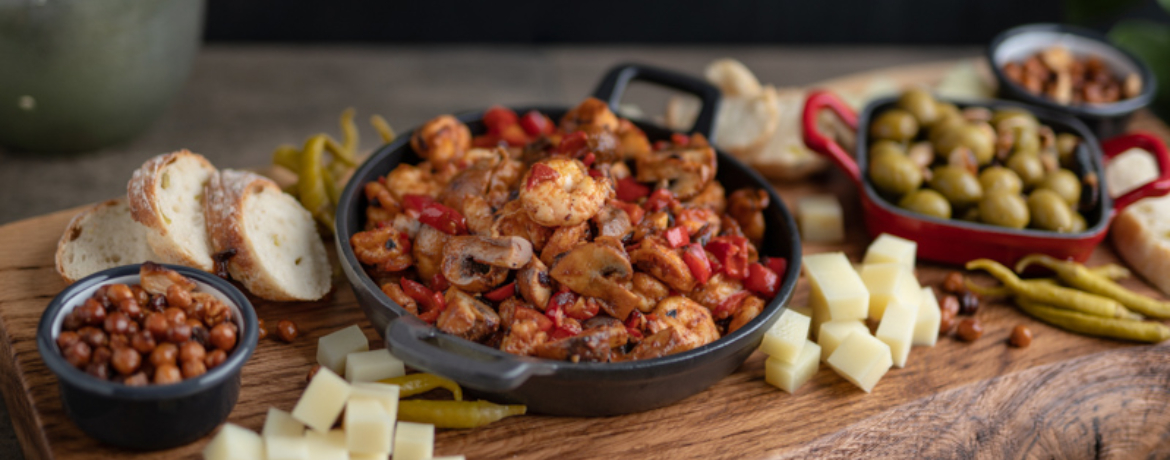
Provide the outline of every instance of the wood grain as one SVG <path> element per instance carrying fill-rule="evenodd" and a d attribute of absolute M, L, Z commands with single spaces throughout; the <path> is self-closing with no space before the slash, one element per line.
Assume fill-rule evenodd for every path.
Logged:
<path fill-rule="evenodd" d="M 511 418 L 481 429 L 437 433 L 436 455 L 465 454 L 470 458 L 578 459 L 591 458 L 886 458 L 891 457 L 1002 458 L 1167 457 L 1170 450 L 1170 347 L 1127 344 L 1069 334 L 1025 318 L 1009 305 L 986 303 L 976 315 L 985 327 L 984 337 L 970 344 L 943 337 L 935 348 L 914 348 L 906 368 L 891 370 L 870 395 L 862 392 L 825 367 L 793 396 L 764 383 L 764 357 L 757 352 L 736 372 L 709 389 L 670 407 L 618 417 L 572 418 L 535 415 Z M 75 209 L 0 227 L 0 382 L 27 459 L 196 459 L 207 439 L 164 452 L 133 453 L 102 445 L 82 434 L 62 413 L 55 378 L 42 363 L 34 342 L 35 326 L 46 303 L 65 286 L 51 268 L 57 238 Z M 292 345 L 266 338 L 244 369 L 240 400 L 229 421 L 259 431 L 268 406 L 290 410 L 305 386 L 305 376 L 314 360 L 317 337 L 353 323 L 361 324 L 375 347 L 379 338 L 362 315 L 348 286 L 340 279 L 331 298 L 316 303 L 273 303 L 253 299 L 259 316 L 271 326 L 281 319 L 293 319 L 304 332 Z M 855 187 L 835 170 L 800 184 L 775 184 L 789 206 L 806 193 L 835 193 L 845 206 L 849 240 L 842 245 L 805 245 L 805 254 L 841 250 L 858 262 L 866 244 Z M 1010 330 L 1017 324 L 1027 324 L 1036 336 L 1030 348 L 1018 349 L 1005 344 Z M 922 263 L 917 272 L 924 285 L 938 285 L 949 268 Z M 1134 124 L 1170 138 L 1164 124 L 1143 114 Z M 1093 256 L 1089 264 L 1117 261 L 1111 249 L 1103 245 Z M 801 280 L 792 303 L 805 304 L 809 290 Z M 1155 292 L 1137 279 L 1122 283 L 1149 295 Z"/>

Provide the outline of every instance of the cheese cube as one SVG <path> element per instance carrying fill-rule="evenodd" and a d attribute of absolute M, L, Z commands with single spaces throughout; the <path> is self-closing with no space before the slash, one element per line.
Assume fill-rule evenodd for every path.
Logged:
<path fill-rule="evenodd" d="M 890 346 L 892 362 L 894 366 L 900 368 L 905 366 L 913 339 L 919 305 L 916 303 L 912 305 L 903 304 L 899 301 L 890 304 L 874 335 L 878 339 Z"/>
<path fill-rule="evenodd" d="M 826 321 L 851 320 L 864 320 L 868 315 L 869 293 L 865 285 L 844 254 L 840 252 L 805 255 L 802 268 L 811 286 L 810 305 L 814 311 L 814 327 L 819 328 L 820 324 Z"/>
<path fill-rule="evenodd" d="M 292 412 L 292 416 L 312 429 L 322 432 L 328 432 L 344 408 L 351 391 L 350 385 L 343 379 L 326 367 L 322 366 L 307 387 Z"/>
<path fill-rule="evenodd" d="M 466 460 L 466 457 L 463 455 L 454 455 L 450 456 L 434 457 L 430 460 Z"/>
<path fill-rule="evenodd" d="M 347 448 L 349 452 L 364 453 L 372 453 L 391 452 L 394 432 L 394 418 L 387 414 L 381 402 L 375 399 L 351 398 L 346 405 L 344 420 Z"/>
<path fill-rule="evenodd" d="M 915 306 L 920 302 L 921 288 L 912 272 L 907 270 L 901 265 L 893 263 L 883 263 L 879 264 L 867 264 L 862 267 L 860 275 L 870 294 L 868 317 L 880 321 L 888 304 L 896 301 Z"/>
<path fill-rule="evenodd" d="M 303 436 L 305 430 L 305 426 L 294 418 L 289 412 L 279 409 L 273 407 L 268 410 L 263 428 L 262 427 L 261 436 L 266 439 L 270 437 L 278 436 L 283 437 L 299 437 Z"/>
<path fill-rule="evenodd" d="M 785 363 L 795 364 L 801 353 L 801 349 L 808 340 L 811 318 L 790 309 L 786 309 L 775 322 L 770 329 L 766 331 L 759 349 L 772 358 Z"/>
<path fill-rule="evenodd" d="M 847 320 L 843 321 L 836 321 L 826 322 L 821 325 L 818 337 L 818 343 L 821 349 L 821 360 L 826 361 L 836 348 L 853 332 L 859 332 L 868 335 L 870 332 L 866 325 L 861 320 Z"/>
<path fill-rule="evenodd" d="M 317 362 L 322 366 L 328 368 L 339 375 L 346 371 L 346 359 L 349 354 L 369 350 L 369 344 L 367 338 L 358 325 L 353 325 L 324 336 L 318 340 L 317 355 Z"/>
<path fill-rule="evenodd" d="M 351 452 L 349 455 L 349 460 L 388 460 L 391 454 L 388 452 L 370 454 L 360 453 L 355 453 Z"/>
<path fill-rule="evenodd" d="M 920 295 L 921 301 L 919 307 L 914 330 L 912 344 L 919 346 L 935 346 L 939 333 L 941 317 L 940 307 L 936 297 L 932 288 L 928 287 L 923 288 Z"/>
<path fill-rule="evenodd" d="M 309 456 L 313 460 L 350 460 L 347 449 L 345 432 L 340 429 L 335 429 L 325 433 L 309 430 L 305 435 Z"/>
<path fill-rule="evenodd" d="M 809 195 L 799 199 L 797 204 L 800 233 L 802 241 L 824 243 L 838 243 L 843 242 L 845 237 L 843 215 L 841 204 L 834 195 Z"/>
<path fill-rule="evenodd" d="M 382 404 L 383 408 L 388 415 L 393 418 L 397 418 L 397 410 L 400 392 L 400 387 L 396 385 L 373 382 L 359 382 L 352 385 L 351 399 L 358 398 L 363 398 L 377 400 Z"/>
<path fill-rule="evenodd" d="M 260 435 L 250 430 L 231 423 L 225 423 L 216 435 L 202 450 L 203 460 L 255 460 L 265 458 L 265 449 L 264 442 Z"/>
<path fill-rule="evenodd" d="M 883 375 L 888 371 L 892 364 L 890 348 L 886 343 L 868 334 L 856 332 L 849 335 L 836 349 L 827 360 L 827 364 L 841 376 L 866 392 L 870 392 Z"/>
<path fill-rule="evenodd" d="M 883 233 L 876 238 L 867 249 L 866 253 L 863 259 L 863 264 L 896 263 L 903 266 L 912 272 L 916 262 L 917 243 L 914 241 Z"/>
<path fill-rule="evenodd" d="M 818 344 L 806 339 L 806 343 L 801 348 L 801 352 L 795 363 L 787 363 L 774 358 L 768 358 L 765 364 L 766 374 L 766 381 L 770 384 L 778 387 L 791 394 L 795 393 L 795 391 L 814 376 L 819 367 L 821 348 Z"/>
<path fill-rule="evenodd" d="M 813 309 L 808 306 L 787 306 L 787 308 L 794 311 L 809 317 L 812 318 L 813 316 Z"/>
<path fill-rule="evenodd" d="M 310 460 L 307 441 L 305 437 L 293 437 L 276 436 L 264 438 L 267 457 L 268 460 Z"/>
<path fill-rule="evenodd" d="M 352 382 L 372 382 L 387 378 L 397 377 L 405 375 L 405 367 L 403 362 L 394 357 L 385 349 L 367 351 L 354 353 L 347 356 L 345 367 L 346 379 Z"/>
<path fill-rule="evenodd" d="M 399 421 L 394 437 L 394 460 L 423 460 L 433 458 L 434 432 L 434 425 Z"/>

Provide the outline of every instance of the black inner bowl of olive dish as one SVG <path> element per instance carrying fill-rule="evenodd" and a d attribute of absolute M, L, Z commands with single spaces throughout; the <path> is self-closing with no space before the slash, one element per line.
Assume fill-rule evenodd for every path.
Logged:
<path fill-rule="evenodd" d="M 82 431 L 105 443 L 134 450 L 158 450 L 188 444 L 211 432 L 228 417 L 240 394 L 240 371 L 255 350 L 258 339 L 257 316 L 247 298 L 227 281 L 204 272 L 180 266 L 149 264 L 127 265 L 100 271 L 67 287 L 50 302 L 38 325 L 37 346 L 45 365 L 57 376 L 63 409 Z M 209 326 L 213 333 L 200 332 L 185 315 L 161 333 L 144 325 L 151 315 L 163 316 L 167 299 L 182 295 L 201 312 L 190 317 Z M 177 286 L 171 296 L 146 292 L 164 290 L 173 284 Z M 118 302 L 110 292 L 118 289 L 128 294 Z M 156 369 L 151 351 L 163 351 Z M 179 365 L 181 357 L 190 357 L 190 366 Z M 194 348 L 203 353 L 196 357 Z"/>
<path fill-rule="evenodd" d="M 519 355 L 442 331 L 392 300 L 355 254 L 350 238 L 368 229 L 366 185 L 383 178 L 400 164 L 414 165 L 423 161 L 411 145 L 412 132 L 379 149 L 357 169 L 341 197 L 336 219 L 337 243 L 344 271 L 365 314 L 385 338 L 389 351 L 413 368 L 442 375 L 456 381 L 481 397 L 502 402 L 526 404 L 531 412 L 554 415 L 599 416 L 637 412 L 667 405 L 701 391 L 734 371 L 758 347 L 767 329 L 775 322 L 793 292 L 799 275 L 801 248 L 793 218 L 767 182 L 753 170 L 723 152 L 715 152 L 716 178 L 730 194 L 737 189 L 755 188 L 768 204 L 758 211 L 766 227 L 757 246 L 760 265 L 785 258 L 788 268 L 774 280 L 775 294 L 768 300 L 759 300 L 760 312 L 715 340 L 684 350 L 630 360 L 618 358 L 595 361 L 587 359 L 558 360 Z M 585 105 L 592 102 L 608 113 L 618 103 L 627 84 L 636 79 L 695 94 L 704 104 L 693 131 L 709 137 L 719 101 L 719 91 L 699 79 L 660 69 L 638 65 L 621 65 L 611 70 Z M 484 134 L 501 110 L 496 108 L 454 116 L 475 135 Z M 630 120 L 652 142 L 686 142 L 687 137 L 652 124 Z M 528 119 L 530 110 L 540 113 L 554 124 L 571 111 L 569 107 L 529 106 L 509 108 Z M 523 176 L 531 190 L 536 165 Z M 628 319 L 641 315 L 627 304 Z M 561 290 L 548 303 L 550 316 Z M 578 246 L 597 245 L 604 235 L 591 242 L 582 241 Z M 658 307 L 679 296 L 674 291 Z M 575 251 L 554 260 L 558 263 L 570 257 Z M 521 298 L 521 286 L 510 300 Z M 673 319 L 681 309 L 665 313 Z M 705 308 L 684 298 L 680 302 Z M 389 290 L 396 291 L 398 284 L 391 282 Z M 540 261 L 534 255 L 529 266 Z M 445 295 L 451 300 L 453 287 Z M 601 311 L 611 312 L 613 304 Z"/>
<path fill-rule="evenodd" d="M 1031 24 L 1010 29 L 999 34 L 988 44 L 987 57 L 998 84 L 1000 97 L 1073 114 L 1085 122 L 1098 137 L 1104 139 L 1124 133 L 1132 112 L 1151 104 L 1156 92 L 1157 82 L 1149 66 L 1135 55 L 1110 43 L 1107 37 L 1087 29 L 1059 24 Z"/>

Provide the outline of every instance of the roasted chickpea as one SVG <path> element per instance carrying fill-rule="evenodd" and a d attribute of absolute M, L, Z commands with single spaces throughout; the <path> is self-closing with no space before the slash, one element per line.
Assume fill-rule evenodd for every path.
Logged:
<path fill-rule="evenodd" d="M 144 372 L 138 372 L 125 378 L 122 382 L 124 385 L 137 387 L 140 386 L 145 386 L 150 383 L 147 377 Z"/>
<path fill-rule="evenodd" d="M 82 341 L 93 347 L 97 347 L 106 346 L 108 343 L 108 335 L 104 332 L 96 327 L 91 326 L 87 326 L 78 330 L 77 332 Z"/>
<path fill-rule="evenodd" d="M 141 355 L 135 350 L 129 347 L 118 347 L 113 349 L 113 353 L 111 359 L 111 363 L 116 371 L 123 375 L 130 375 L 138 371 L 141 364 Z"/>
<path fill-rule="evenodd" d="M 202 345 L 194 341 L 189 341 L 179 346 L 179 358 L 180 362 L 195 361 L 203 361 L 206 356 L 206 350 Z"/>
<path fill-rule="evenodd" d="M 123 313 L 129 318 L 136 321 L 142 318 L 144 312 L 139 303 L 135 300 L 131 300 L 118 305 L 119 312 Z"/>
<path fill-rule="evenodd" d="M 1012 330 L 1009 341 L 1012 346 L 1023 348 L 1029 346 L 1032 341 L 1033 335 L 1029 328 L 1023 325 L 1018 325 Z"/>
<path fill-rule="evenodd" d="M 103 326 L 106 316 L 106 309 L 97 301 L 92 298 L 85 300 L 82 306 L 77 308 L 75 312 L 84 324 L 92 326 Z"/>
<path fill-rule="evenodd" d="M 124 302 L 132 300 L 136 297 L 135 296 L 131 288 L 125 284 L 114 284 L 109 286 L 106 292 L 106 296 L 112 305 L 120 305 Z"/>
<path fill-rule="evenodd" d="M 100 363 L 92 362 L 85 367 L 85 373 L 103 380 L 108 380 L 110 376 L 109 365 L 108 363 Z"/>
<path fill-rule="evenodd" d="M 960 339 L 967 342 L 971 342 L 978 339 L 983 334 L 983 328 L 981 324 L 977 319 L 971 318 L 967 318 L 960 322 L 958 326 L 957 333 Z"/>
<path fill-rule="evenodd" d="M 267 330 L 265 322 L 263 319 L 258 319 L 258 327 L 259 339 L 262 340 L 266 338 L 268 334 L 268 330 Z"/>
<path fill-rule="evenodd" d="M 222 349 L 215 349 L 208 353 L 205 359 L 205 364 L 207 369 L 213 369 L 221 364 L 226 361 L 227 357 L 227 353 Z"/>
<path fill-rule="evenodd" d="M 187 321 L 187 316 L 183 309 L 175 307 L 168 307 L 163 313 L 168 322 L 172 325 L 185 324 Z"/>
<path fill-rule="evenodd" d="M 166 340 L 173 343 L 180 344 L 186 342 L 191 339 L 192 329 L 187 323 L 178 324 L 172 325 L 167 329 Z"/>
<path fill-rule="evenodd" d="M 286 342 L 290 343 L 298 337 L 299 331 L 295 323 L 289 320 L 281 320 L 277 326 L 277 333 L 280 339 Z"/>
<path fill-rule="evenodd" d="M 130 339 L 131 347 L 137 351 L 145 355 L 151 353 L 156 348 L 157 343 L 149 332 L 145 331 L 139 331 L 141 332 L 131 335 Z"/>
<path fill-rule="evenodd" d="M 77 309 L 76 309 L 65 316 L 62 326 L 62 329 L 66 331 L 76 331 L 85 325 L 85 322 L 82 318 Z"/>
<path fill-rule="evenodd" d="M 130 287 L 134 295 L 134 299 L 137 304 L 141 306 L 148 304 L 151 299 L 151 295 L 143 288 L 139 285 L 134 285 Z"/>
<path fill-rule="evenodd" d="M 76 343 L 81 341 L 81 337 L 74 331 L 63 331 L 58 334 L 56 342 L 60 350 L 64 350 Z"/>
<path fill-rule="evenodd" d="M 184 361 L 181 366 L 182 376 L 187 379 L 197 377 L 206 373 L 207 372 L 207 368 L 203 360 L 193 360 L 189 361 Z"/>
<path fill-rule="evenodd" d="M 963 274 L 957 271 L 951 271 L 946 276 L 943 283 L 943 290 L 948 293 L 957 294 L 966 291 Z"/>
<path fill-rule="evenodd" d="M 221 323 L 212 328 L 210 335 L 210 341 L 216 348 L 227 351 L 234 349 L 237 340 L 235 327 L 229 323 Z"/>
<path fill-rule="evenodd" d="M 161 368 L 165 365 L 170 365 L 174 366 L 177 361 L 178 353 L 178 346 L 173 343 L 163 343 L 158 345 L 150 355 L 150 362 L 156 369 L 156 370 Z"/>
<path fill-rule="evenodd" d="M 111 335 L 120 334 L 126 334 L 129 330 L 130 318 L 119 310 L 108 315 L 107 316 L 104 322 L 104 331 Z"/>
<path fill-rule="evenodd" d="M 179 308 L 185 311 L 190 305 L 192 300 L 190 292 L 176 284 L 172 284 L 167 289 L 165 296 L 166 302 L 168 306 Z"/>
<path fill-rule="evenodd" d="M 109 363 L 112 357 L 112 350 L 107 347 L 98 347 L 93 349 L 91 363 L 105 364 Z"/>
<path fill-rule="evenodd" d="M 154 375 L 154 383 L 162 385 L 177 383 L 183 380 L 182 375 L 178 367 L 172 363 L 169 363 L 157 366 Z"/>
<path fill-rule="evenodd" d="M 961 308 L 960 302 L 957 296 L 952 295 L 948 295 L 943 297 L 942 301 L 940 303 L 940 309 L 944 312 L 949 312 L 953 316 L 957 315 Z"/>
<path fill-rule="evenodd" d="M 165 340 L 168 327 L 168 323 L 164 314 L 152 312 L 146 315 L 144 322 L 146 331 L 147 331 L 157 340 Z"/>
<path fill-rule="evenodd" d="M 110 334 L 109 337 L 109 348 L 126 347 L 130 347 L 130 342 L 129 337 L 124 334 Z"/>
<path fill-rule="evenodd" d="M 73 366 L 80 369 L 84 369 L 90 362 L 92 357 L 92 349 L 87 343 L 80 341 L 74 343 L 69 347 L 63 350 L 63 357 Z"/>

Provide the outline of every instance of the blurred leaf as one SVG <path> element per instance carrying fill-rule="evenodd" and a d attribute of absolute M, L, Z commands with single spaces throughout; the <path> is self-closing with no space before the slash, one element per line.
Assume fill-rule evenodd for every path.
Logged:
<path fill-rule="evenodd" d="M 1142 3 L 1142 0 L 1066 0 L 1064 9 L 1066 21 L 1077 25 L 1088 26 L 1102 23 L 1113 19 L 1121 13 L 1134 6 Z M 1165 6 L 1170 4 L 1170 0 L 1157 0 Z"/>
<path fill-rule="evenodd" d="M 1158 4 L 1162 7 L 1162 9 L 1170 13 L 1170 0 L 1158 0 Z"/>
<path fill-rule="evenodd" d="M 1158 83 L 1158 93 L 1155 103 L 1155 110 L 1165 119 L 1170 113 L 1170 81 L 1170 26 L 1145 20 L 1126 20 L 1118 23 L 1109 33 L 1109 37 L 1115 44 L 1136 54 L 1150 66 Z M 1166 5 L 1170 0 L 1158 0 L 1161 4 Z"/>

